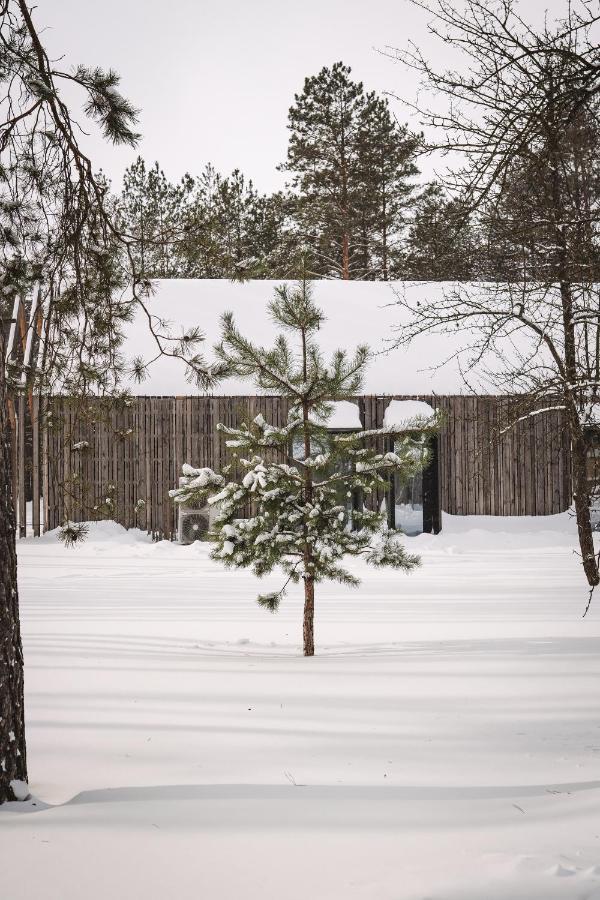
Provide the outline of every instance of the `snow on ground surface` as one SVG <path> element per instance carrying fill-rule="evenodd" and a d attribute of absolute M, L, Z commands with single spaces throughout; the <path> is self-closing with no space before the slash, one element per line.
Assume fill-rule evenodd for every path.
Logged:
<path fill-rule="evenodd" d="M 4 861 L 0 896 L 12 900 L 216 900 L 367 900 L 597 900 L 600 896 L 600 600 L 584 620 L 585 591 L 574 550 L 573 525 L 567 517 L 502 520 L 444 517 L 444 533 L 405 540 L 422 554 L 423 568 L 409 576 L 351 565 L 364 579 L 359 590 L 324 584 L 317 592 L 316 658 L 301 658 L 301 597 L 295 588 L 275 616 L 260 609 L 254 600 L 259 585 L 245 572 L 225 572 L 209 559 L 206 545 L 151 544 L 140 532 L 126 532 L 112 523 L 95 524 L 85 545 L 68 551 L 51 535 L 19 542 L 32 800 L 0 809 L 0 842 Z"/>

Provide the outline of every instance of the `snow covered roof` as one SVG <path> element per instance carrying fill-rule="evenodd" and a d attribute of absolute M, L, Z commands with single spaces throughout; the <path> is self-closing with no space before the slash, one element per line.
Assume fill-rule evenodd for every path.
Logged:
<path fill-rule="evenodd" d="M 367 369 L 363 390 L 366 394 L 448 394 L 468 392 L 455 353 L 464 343 L 464 335 L 430 334 L 418 338 L 408 347 L 392 349 L 402 323 L 402 310 L 397 304 L 397 291 L 410 292 L 410 298 L 442 296 L 444 283 L 352 282 L 323 280 L 313 282 L 315 302 L 323 309 L 326 319 L 317 338 L 326 359 L 340 347 L 352 352 L 358 344 L 367 343 L 375 355 Z M 223 312 L 231 310 L 242 333 L 261 346 L 272 346 L 278 330 L 266 311 L 267 304 L 273 298 L 275 286 L 283 282 L 266 280 L 235 283 L 225 280 L 155 280 L 155 294 L 148 300 L 148 307 L 154 315 L 169 322 L 170 334 L 180 336 L 184 328 L 199 326 L 207 337 L 200 349 L 210 362 L 213 348 L 220 338 L 220 318 Z M 200 392 L 185 379 L 185 367 L 180 360 L 164 357 L 151 364 L 148 377 L 141 384 L 131 383 L 130 390 L 137 395 L 192 395 Z M 147 321 L 141 313 L 126 327 L 124 352 L 128 360 L 138 356 L 147 361 L 156 356 L 156 347 L 149 332 Z M 255 385 L 238 377 L 223 381 L 212 393 L 220 395 L 243 395 L 256 393 Z M 472 373 L 468 381 L 475 387 Z"/>
<path fill-rule="evenodd" d="M 436 412 L 430 405 L 423 401 L 407 400 L 391 400 L 386 409 L 384 414 L 383 427 L 388 428 L 394 427 L 399 428 L 405 428 L 411 425 L 424 425 L 435 419 Z"/>

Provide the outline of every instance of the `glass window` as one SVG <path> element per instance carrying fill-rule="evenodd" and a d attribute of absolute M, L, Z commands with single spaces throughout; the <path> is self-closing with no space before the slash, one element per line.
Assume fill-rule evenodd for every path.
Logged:
<path fill-rule="evenodd" d="M 393 494 L 394 500 L 393 519 L 395 528 L 410 536 L 423 533 L 423 473 L 422 469 L 412 476 L 406 476 L 399 473 L 394 473 L 394 489 Z M 427 452 L 423 447 L 423 453 Z"/>
<path fill-rule="evenodd" d="M 395 527 L 408 535 L 415 535 L 423 532 L 423 492 L 422 473 L 420 472 L 407 478 L 395 473 Z"/>

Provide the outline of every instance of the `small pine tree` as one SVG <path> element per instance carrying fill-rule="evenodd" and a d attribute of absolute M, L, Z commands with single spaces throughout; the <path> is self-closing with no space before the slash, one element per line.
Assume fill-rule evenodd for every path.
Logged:
<path fill-rule="evenodd" d="M 419 564 L 419 558 L 409 554 L 391 532 L 385 530 L 382 513 L 361 507 L 348 512 L 349 500 L 385 486 L 391 472 L 413 473 L 423 465 L 424 430 L 407 433 L 392 429 L 332 435 L 326 425 L 332 410 L 331 402 L 354 396 L 360 389 L 369 354 L 367 346 L 360 346 L 352 359 L 339 349 L 328 366 L 324 361 L 314 338 L 325 317 L 312 300 L 309 283 L 301 280 L 295 288 L 279 287 L 269 309 L 273 321 L 296 337 L 299 345 L 295 351 L 282 333 L 271 350 L 256 346 L 240 334 L 230 312 L 222 317 L 222 342 L 217 349 L 220 360 L 232 373 L 251 378 L 260 389 L 279 394 L 291 403 L 288 425 L 274 428 L 260 416 L 237 429 L 219 425 L 235 454 L 240 477 L 229 481 L 208 469 L 185 468 L 181 487 L 170 493 L 176 502 L 205 501 L 218 505 L 212 557 L 230 567 L 250 567 L 259 578 L 280 567 L 288 577 L 279 591 L 258 596 L 259 604 L 275 612 L 289 582 L 304 582 L 304 655 L 314 655 L 314 584 L 329 579 L 356 586 L 359 580 L 342 566 L 343 556 L 363 556 L 371 566 L 387 566 L 408 571 Z M 397 437 L 395 452 L 379 452 L 370 446 L 384 435 Z M 241 518 L 243 508 L 253 511 L 249 518 Z"/>

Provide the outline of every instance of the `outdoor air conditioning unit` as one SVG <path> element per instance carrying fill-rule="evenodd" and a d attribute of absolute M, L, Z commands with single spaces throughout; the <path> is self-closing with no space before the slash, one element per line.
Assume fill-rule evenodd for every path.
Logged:
<path fill-rule="evenodd" d="M 197 540 L 207 540 L 209 531 L 212 527 L 218 514 L 218 504 L 196 506 L 189 503 L 178 504 L 178 543 L 188 545 Z M 180 486 L 185 483 L 185 479 L 180 479 Z"/>
<path fill-rule="evenodd" d="M 206 540 L 211 522 L 209 507 L 195 508 L 181 504 L 178 510 L 178 540 L 180 544 L 188 545 L 197 540 Z"/>

